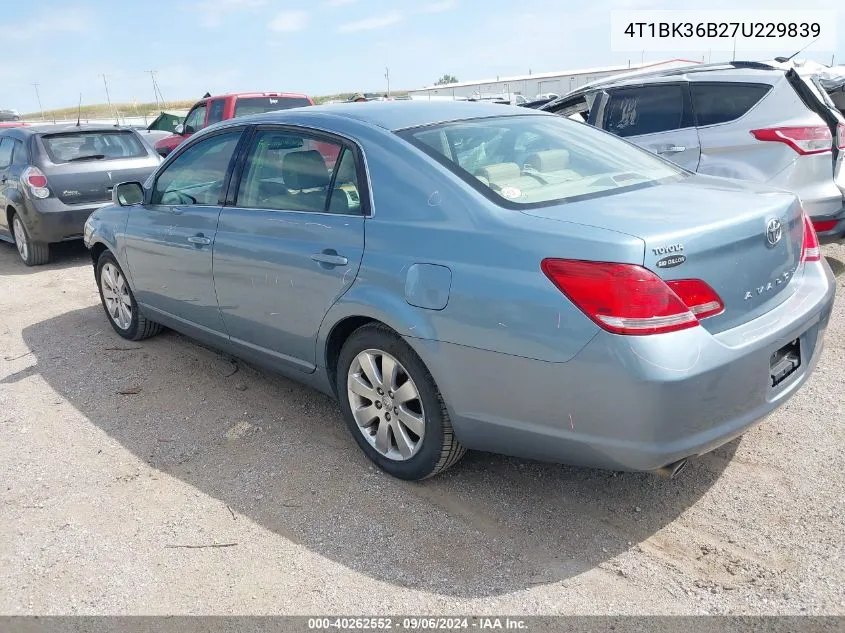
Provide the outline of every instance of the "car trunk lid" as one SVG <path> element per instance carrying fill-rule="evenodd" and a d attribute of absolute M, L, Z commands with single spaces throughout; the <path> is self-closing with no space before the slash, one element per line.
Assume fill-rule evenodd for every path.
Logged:
<path fill-rule="evenodd" d="M 795 195 L 724 179 L 704 176 L 688 176 L 679 181 L 564 205 L 529 208 L 522 212 L 532 215 L 590 225 L 635 236 L 644 241 L 645 251 L 643 265 L 666 281 L 682 279 L 699 279 L 707 283 L 720 297 L 725 307 L 722 313 L 702 320 L 702 325 L 713 333 L 733 327 L 764 314 L 787 299 L 794 291 L 793 276 L 799 272 L 804 231 L 802 209 Z"/>
<path fill-rule="evenodd" d="M 95 161 L 98 168 L 96 171 L 89 171 L 90 166 L 85 163 L 76 163 L 48 168 L 44 170 L 51 192 L 65 204 L 82 204 L 106 202 L 111 200 L 113 186 L 121 182 L 136 181 L 143 182 L 157 165 L 154 161 L 149 158 L 145 159 L 101 160 Z"/>

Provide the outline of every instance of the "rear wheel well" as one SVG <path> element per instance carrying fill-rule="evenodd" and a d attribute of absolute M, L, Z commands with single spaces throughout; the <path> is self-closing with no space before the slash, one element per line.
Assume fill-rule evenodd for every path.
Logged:
<path fill-rule="evenodd" d="M 378 320 L 367 317 L 357 316 L 353 316 L 344 319 L 335 325 L 328 337 L 326 344 L 326 368 L 332 389 L 336 396 L 337 370 L 337 363 L 343 346 L 352 333 L 361 327 L 365 325 L 373 323 L 387 326 Z"/>
<path fill-rule="evenodd" d="M 101 243 L 95 243 L 91 248 L 90 252 L 93 264 L 96 270 L 97 263 L 100 257 L 104 252 L 108 250 L 106 246 Z"/>
<path fill-rule="evenodd" d="M 10 205 L 6 209 L 6 216 L 7 226 L 10 233 L 13 233 L 12 224 L 12 217 L 16 214 L 16 210 Z"/>

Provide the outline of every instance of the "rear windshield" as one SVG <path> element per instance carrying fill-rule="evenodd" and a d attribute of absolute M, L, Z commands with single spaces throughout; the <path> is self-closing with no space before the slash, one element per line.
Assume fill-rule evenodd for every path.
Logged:
<path fill-rule="evenodd" d="M 237 98 L 235 105 L 234 117 L 238 117 L 256 114 L 311 105 L 309 100 L 303 97 L 248 97 L 246 98 Z"/>
<path fill-rule="evenodd" d="M 592 127 L 557 116 L 527 115 L 475 119 L 401 131 L 399 135 L 416 145 L 467 181 L 497 203 L 507 207 L 542 206 L 563 202 L 574 198 L 606 195 L 626 189 L 650 185 L 685 176 L 687 172 L 639 148 Z"/>
<path fill-rule="evenodd" d="M 128 131 L 106 131 L 82 132 L 63 133 L 42 135 L 42 141 L 50 160 L 54 163 L 62 163 L 76 161 L 109 159 L 108 160 L 133 158 L 147 155 L 147 151 L 134 132 Z"/>

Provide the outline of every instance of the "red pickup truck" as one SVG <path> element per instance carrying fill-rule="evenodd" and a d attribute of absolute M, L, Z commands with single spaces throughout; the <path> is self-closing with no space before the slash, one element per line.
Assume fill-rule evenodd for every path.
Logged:
<path fill-rule="evenodd" d="M 180 132 L 161 139 L 155 143 L 155 148 L 160 155 L 166 156 L 192 134 L 211 124 L 237 117 L 304 106 L 314 105 L 313 101 L 308 95 L 292 93 L 265 92 L 261 93 L 244 93 L 223 95 L 203 98 L 192 107 L 187 116 Z"/>

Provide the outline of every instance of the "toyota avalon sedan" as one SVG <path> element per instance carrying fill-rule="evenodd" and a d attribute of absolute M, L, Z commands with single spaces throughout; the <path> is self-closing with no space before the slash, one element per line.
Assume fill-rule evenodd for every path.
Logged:
<path fill-rule="evenodd" d="M 516 107 L 467 102 L 427 103 L 413 101 L 324 106 L 259 115 L 212 125 L 178 147 L 144 184 L 129 181 L 114 188 L 114 204 L 93 213 L 84 230 L 106 316 L 119 336 L 138 341 L 169 327 L 246 360 L 264 365 L 337 398 L 352 436 L 370 459 L 395 477 L 420 480 L 454 465 L 468 448 L 579 465 L 674 475 L 690 459 L 739 436 L 797 392 L 817 364 L 834 297 L 834 280 L 798 197 L 758 185 L 693 174 L 605 132 L 557 116 Z"/>

